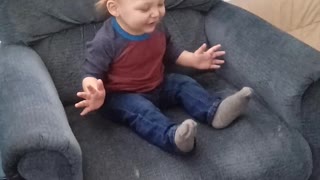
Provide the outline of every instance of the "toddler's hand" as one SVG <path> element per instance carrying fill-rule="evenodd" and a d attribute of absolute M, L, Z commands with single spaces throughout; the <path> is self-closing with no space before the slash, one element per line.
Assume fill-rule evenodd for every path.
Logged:
<path fill-rule="evenodd" d="M 75 104 L 75 107 L 78 108 L 84 108 L 80 115 L 84 116 L 85 115 L 92 111 L 99 109 L 103 104 L 105 99 L 106 94 L 104 86 L 102 80 L 99 79 L 97 82 L 97 89 L 96 89 L 90 85 L 88 87 L 88 92 L 79 92 L 78 91 L 77 96 L 82 98 L 85 99 Z"/>
<path fill-rule="evenodd" d="M 211 69 L 219 69 L 224 62 L 225 61 L 216 58 L 225 54 L 225 51 L 218 51 L 221 47 L 221 45 L 219 44 L 212 47 L 208 50 L 207 49 L 207 45 L 205 44 L 203 44 L 199 49 L 194 52 L 196 62 L 196 66 L 195 68 L 204 70 Z"/>

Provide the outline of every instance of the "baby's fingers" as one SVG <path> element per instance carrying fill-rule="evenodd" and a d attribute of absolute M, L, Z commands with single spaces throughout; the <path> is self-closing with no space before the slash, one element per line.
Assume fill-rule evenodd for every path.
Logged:
<path fill-rule="evenodd" d="M 78 97 L 88 100 L 91 98 L 90 94 L 86 92 L 78 92 L 77 95 Z"/>
<path fill-rule="evenodd" d="M 219 65 L 212 65 L 211 64 L 210 69 L 212 69 L 216 70 L 221 68 L 221 66 Z"/>
<path fill-rule="evenodd" d="M 213 58 L 225 55 L 227 53 L 224 51 L 216 51 L 218 52 L 213 52 L 212 57 L 213 55 Z"/>
<path fill-rule="evenodd" d="M 212 56 L 214 53 L 215 52 L 221 48 L 221 45 L 219 44 L 217 45 L 216 45 L 210 48 L 207 52 L 211 54 Z"/>
<path fill-rule="evenodd" d="M 223 63 L 226 61 L 222 60 L 216 59 L 212 61 L 212 64 L 217 65 L 225 64 Z"/>
<path fill-rule="evenodd" d="M 75 107 L 78 108 L 84 108 L 89 106 L 89 104 L 87 100 L 82 100 L 84 101 L 80 101 L 80 102 L 75 104 Z"/>
<path fill-rule="evenodd" d="M 90 111 L 91 113 L 91 109 L 88 107 L 87 107 L 79 114 L 82 116 L 87 115 Z"/>

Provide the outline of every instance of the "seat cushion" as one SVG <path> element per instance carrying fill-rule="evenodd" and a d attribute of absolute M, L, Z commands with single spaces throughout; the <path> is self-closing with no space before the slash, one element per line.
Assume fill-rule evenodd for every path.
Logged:
<path fill-rule="evenodd" d="M 85 179 L 101 180 L 106 179 L 147 179 L 161 180 L 166 179 L 184 180 L 213 179 L 235 179 L 258 180 L 271 179 L 296 180 L 307 179 L 311 173 L 312 166 L 311 153 L 308 145 L 301 135 L 281 121 L 267 109 L 265 109 L 255 97 L 249 106 L 248 113 L 242 117 L 228 128 L 219 131 L 204 124 L 198 125 L 197 145 L 195 153 L 188 156 L 180 156 L 167 153 L 141 139 L 127 128 L 120 124 L 116 124 L 107 119 L 102 118 L 99 114 L 92 114 L 85 117 L 79 117 L 80 111 L 69 105 L 66 110 L 72 129 L 83 151 L 84 173 Z M 237 90 L 222 80 L 214 78 L 212 73 L 206 73 L 195 78 L 211 93 L 215 91 L 223 97 Z M 178 123 L 190 117 L 177 107 L 164 112 L 167 116 Z"/>

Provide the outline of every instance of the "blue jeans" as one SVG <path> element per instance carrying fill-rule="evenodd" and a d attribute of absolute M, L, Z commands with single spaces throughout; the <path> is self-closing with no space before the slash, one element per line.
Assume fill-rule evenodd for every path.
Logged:
<path fill-rule="evenodd" d="M 114 121 L 126 124 L 127 125 L 140 136 L 148 141 L 148 142 L 157 146 L 168 152 L 179 152 L 174 142 L 174 138 L 177 125 L 162 113 L 160 109 L 167 108 L 174 105 L 181 105 L 188 114 L 198 121 L 204 123 L 211 124 L 213 117 L 222 99 L 214 95 L 211 95 L 206 91 L 194 80 L 188 76 L 177 74 L 169 74 L 166 75 L 162 84 L 153 91 L 146 93 L 109 93 L 103 106 L 100 111 L 103 115 L 107 115 Z"/>

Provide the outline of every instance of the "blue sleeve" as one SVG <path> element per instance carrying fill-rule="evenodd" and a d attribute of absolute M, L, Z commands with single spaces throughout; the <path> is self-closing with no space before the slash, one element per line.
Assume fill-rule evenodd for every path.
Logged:
<path fill-rule="evenodd" d="M 169 62 L 170 63 L 174 63 L 176 62 L 178 58 L 184 50 L 184 49 L 179 46 L 176 42 L 174 42 L 169 32 L 168 32 L 167 28 L 164 27 L 164 31 L 166 35 L 166 48 L 165 57 L 164 55 L 165 60 Z"/>
<path fill-rule="evenodd" d="M 112 41 L 108 40 L 108 38 L 103 37 L 98 33 L 92 41 L 87 42 L 85 56 L 86 58 L 82 68 L 83 72 L 83 78 L 88 77 L 94 77 L 98 79 L 102 79 L 107 76 L 106 75 L 108 71 L 109 67 L 110 64 L 113 58 L 112 53 L 113 52 L 112 47 L 110 44 Z"/>

